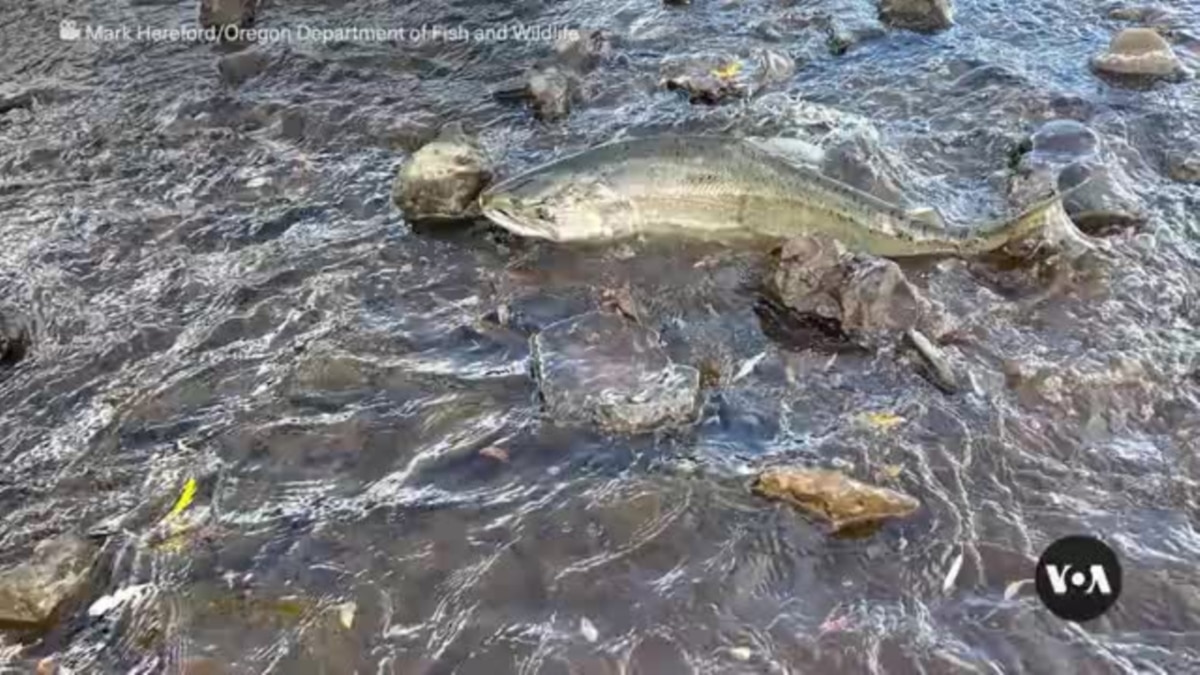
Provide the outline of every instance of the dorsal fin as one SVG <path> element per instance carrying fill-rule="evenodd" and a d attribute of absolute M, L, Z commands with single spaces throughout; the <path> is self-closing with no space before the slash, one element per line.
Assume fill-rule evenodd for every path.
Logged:
<path fill-rule="evenodd" d="M 947 228 L 946 224 L 940 213 L 934 207 L 917 207 L 907 211 L 906 215 L 913 220 L 927 225 L 934 229 L 945 231 Z"/>

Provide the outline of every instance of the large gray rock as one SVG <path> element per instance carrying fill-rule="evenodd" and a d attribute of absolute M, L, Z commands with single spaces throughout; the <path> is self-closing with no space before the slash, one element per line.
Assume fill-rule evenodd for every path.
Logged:
<path fill-rule="evenodd" d="M 1186 68 L 1172 50 L 1169 44 L 1157 31 L 1149 28 L 1128 28 L 1115 35 L 1106 52 L 1092 59 L 1092 67 L 1099 72 L 1121 76 L 1137 76 L 1154 78 L 1177 79 L 1187 75 Z"/>
<path fill-rule="evenodd" d="M 531 339 L 535 375 L 547 413 L 557 422 L 590 423 L 608 431 L 633 433 L 691 423 L 696 417 L 700 400 L 700 375 L 697 369 L 673 362 L 660 344 L 657 333 L 617 314 L 591 312 L 549 325 Z"/>
<path fill-rule="evenodd" d="M 884 21 L 896 27 L 917 31 L 928 32 L 949 28 L 953 23 L 953 8 L 951 0 L 880 0 L 880 15 Z"/>
<path fill-rule="evenodd" d="M 839 242 L 826 237 L 803 236 L 790 239 L 779 249 L 765 280 L 766 289 L 785 307 L 798 314 L 836 322 L 842 330 L 860 342 L 870 345 L 889 339 L 901 330 L 920 329 L 938 338 L 950 329 L 949 321 L 942 311 L 909 282 L 898 265 L 890 260 L 849 253 Z"/>
<path fill-rule="evenodd" d="M 255 22 L 258 0 L 199 0 L 198 19 L 201 26 L 207 28 L 222 28 L 228 26 L 249 27 Z"/>
<path fill-rule="evenodd" d="M 0 627 L 26 630 L 47 628 L 62 607 L 79 598 L 86 587 L 90 571 L 95 560 L 95 546 L 78 536 L 68 534 L 38 542 L 29 561 L 0 573 Z"/>
<path fill-rule="evenodd" d="M 418 149 L 401 169 L 393 186 L 393 200 L 403 211 L 406 218 L 412 222 L 473 217 L 476 211 L 476 198 L 493 178 L 487 158 L 475 142 L 453 131 Z"/>

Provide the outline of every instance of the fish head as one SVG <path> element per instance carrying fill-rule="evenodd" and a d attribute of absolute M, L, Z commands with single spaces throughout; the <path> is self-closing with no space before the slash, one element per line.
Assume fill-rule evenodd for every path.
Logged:
<path fill-rule="evenodd" d="M 515 233 L 523 236 L 552 239 L 557 239 L 557 219 L 553 210 L 540 200 L 505 192 L 487 192 L 480 197 L 480 204 L 483 215 L 495 223 Z"/>
<path fill-rule="evenodd" d="M 480 196 L 480 205 L 483 215 L 496 224 L 520 235 L 561 241 L 608 238 L 632 229 L 632 212 L 626 200 L 620 198 L 593 177 L 576 175 L 552 177 L 541 176 L 519 177 L 498 184 Z"/>

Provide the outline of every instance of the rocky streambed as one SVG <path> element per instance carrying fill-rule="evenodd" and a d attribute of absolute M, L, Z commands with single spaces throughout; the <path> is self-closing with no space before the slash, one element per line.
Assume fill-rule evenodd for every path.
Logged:
<path fill-rule="evenodd" d="M 0 29 L 0 276 L 0 663 L 34 672 L 767 672 L 1190 673 L 1200 660 L 1196 450 L 1200 448 L 1200 288 L 1198 6 L 1182 3 L 819 0 L 811 3 L 345 3 L 193 2 L 7 6 Z M 765 251 L 678 240 L 567 247 L 512 237 L 473 214 L 473 195 L 490 181 L 618 136 L 661 133 L 720 134 L 749 138 L 904 208 L 931 206 L 953 227 L 968 227 L 1023 207 L 1052 187 L 1068 190 L 1069 229 L 983 258 L 893 262 L 856 255 L 830 240 L 805 237 Z M 1079 627 L 1055 619 L 1023 582 L 1050 541 L 1082 531 L 1105 538 L 1124 564 L 1123 596 L 1107 615 Z M 255 43 L 107 39 L 92 26 L 263 28 Z"/>

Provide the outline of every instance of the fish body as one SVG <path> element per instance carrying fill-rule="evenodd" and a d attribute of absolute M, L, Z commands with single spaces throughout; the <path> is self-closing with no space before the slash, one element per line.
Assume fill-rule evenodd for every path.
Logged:
<path fill-rule="evenodd" d="M 1053 218 L 1064 217 L 1060 195 L 1043 200 L 1012 219 L 965 231 L 945 229 L 929 208 L 908 211 L 771 152 L 765 145 L 732 138 L 696 136 L 662 136 L 611 142 L 550 163 L 497 184 L 480 195 L 481 210 L 488 219 L 516 234 L 561 242 L 614 240 L 639 236 L 676 235 L 708 239 L 783 238 L 819 233 L 836 239 L 855 251 L 890 257 L 930 255 L 971 255 L 989 251 L 1041 229 Z"/>

